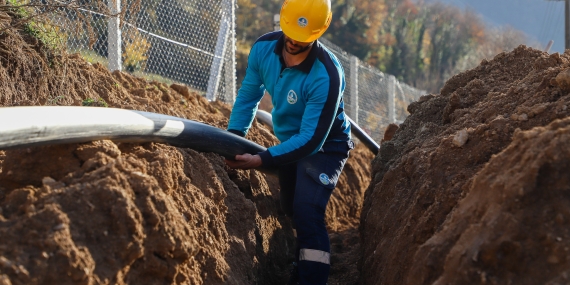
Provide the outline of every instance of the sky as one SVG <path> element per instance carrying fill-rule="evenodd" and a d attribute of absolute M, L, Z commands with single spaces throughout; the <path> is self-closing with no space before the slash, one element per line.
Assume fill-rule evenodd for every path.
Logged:
<path fill-rule="evenodd" d="M 549 40 L 554 40 L 553 45 L 549 52 L 552 53 L 557 52 L 561 53 L 564 52 L 564 12 L 565 6 L 564 1 L 548 0 L 428 0 L 424 2 L 431 2 L 438 1 L 456 6 L 462 9 L 469 9 L 479 14 L 484 22 L 491 26 L 499 27 L 508 25 L 525 33 L 531 41 L 539 45 L 533 47 L 544 50 Z"/>

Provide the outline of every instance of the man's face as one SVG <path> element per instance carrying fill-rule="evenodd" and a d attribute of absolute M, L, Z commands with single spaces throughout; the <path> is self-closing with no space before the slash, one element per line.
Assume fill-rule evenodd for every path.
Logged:
<path fill-rule="evenodd" d="M 299 42 L 292 39 L 285 35 L 285 43 L 284 47 L 286 52 L 292 55 L 296 55 L 301 53 L 307 50 L 312 46 L 313 42 L 306 43 L 304 42 Z"/>

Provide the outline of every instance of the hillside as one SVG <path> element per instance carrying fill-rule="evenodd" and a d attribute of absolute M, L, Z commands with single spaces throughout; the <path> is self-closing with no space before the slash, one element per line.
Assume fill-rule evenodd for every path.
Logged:
<path fill-rule="evenodd" d="M 544 49 L 549 40 L 555 40 L 550 52 L 564 53 L 564 1 L 544 1 L 522 0 L 505 0 L 501 1 L 487 0 L 474 1 L 452 0 L 428 0 L 428 2 L 433 2 L 437 1 L 473 11 L 480 15 L 482 19 L 488 26 L 496 28 L 508 26 L 525 33 L 529 39 L 534 43 L 532 46 L 538 49 Z"/>

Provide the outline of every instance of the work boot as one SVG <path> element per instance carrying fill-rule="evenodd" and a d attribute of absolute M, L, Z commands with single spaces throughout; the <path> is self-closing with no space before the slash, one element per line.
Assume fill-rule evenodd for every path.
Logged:
<path fill-rule="evenodd" d="M 287 285 L 295 285 L 299 284 L 299 280 L 298 267 L 296 262 L 293 262 L 292 267 L 292 268 L 290 271 L 290 277 L 288 282 Z"/>

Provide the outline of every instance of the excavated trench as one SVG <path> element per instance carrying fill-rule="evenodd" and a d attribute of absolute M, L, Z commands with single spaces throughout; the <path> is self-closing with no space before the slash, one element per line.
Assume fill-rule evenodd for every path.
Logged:
<path fill-rule="evenodd" d="M 154 142 L 134 143 L 105 140 L 91 142 L 30 147 L 0 151 L 0 284 L 283 284 L 288 278 L 288 270 L 293 258 L 294 241 L 290 222 L 279 209 L 278 183 L 275 177 L 258 171 L 230 170 L 219 154 Z M 110 72 L 101 64 L 90 64 L 77 55 L 68 55 L 47 50 L 36 39 L 9 28 L 0 37 L 0 106 L 81 106 L 88 101 L 114 108 L 158 113 L 199 122 L 224 130 L 227 124 L 230 106 L 219 102 L 209 102 L 183 85 L 169 85 L 136 77 L 122 72 Z M 331 233 L 332 244 L 337 253 L 330 284 L 344 284 L 343 280 L 356 280 L 357 227 L 364 192 L 370 180 L 370 163 L 374 154 L 360 145 L 352 154 L 327 210 L 327 224 Z M 276 144 L 277 140 L 268 128 L 256 122 L 246 138 L 264 147 Z M 67 119 L 78 121 L 84 113 Z M 208 138 L 189 138 L 196 141 Z"/>
<path fill-rule="evenodd" d="M 390 137 L 386 137 L 377 156 L 360 144 L 352 153 L 326 213 L 332 245 L 331 284 L 567 284 L 570 277 L 570 194 L 570 54 L 550 54 L 523 46 L 481 62 L 479 66 L 450 78 L 439 94 L 429 94 L 407 107 L 410 115 Z M 294 243 L 290 222 L 280 210 L 276 177 L 257 171 L 228 170 L 221 155 L 158 143 L 131 143 L 101 140 L 93 142 L 24 148 L 0 152 L 0 284 L 285 284 Z M 36 39 L 9 28 L 0 35 L 0 107 L 49 105 L 80 106 L 86 99 L 103 100 L 109 107 L 158 113 L 201 122 L 224 130 L 230 110 L 225 103 L 209 102 L 183 85 L 167 85 L 119 72 L 110 73 L 103 65 L 88 63 L 78 56 L 47 51 Z M 246 138 L 266 148 L 278 142 L 269 129 L 256 122 Z"/>

